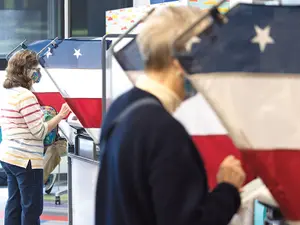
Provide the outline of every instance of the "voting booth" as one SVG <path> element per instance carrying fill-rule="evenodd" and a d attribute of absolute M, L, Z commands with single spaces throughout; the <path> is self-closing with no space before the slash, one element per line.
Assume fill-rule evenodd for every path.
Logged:
<path fill-rule="evenodd" d="M 298 120 L 294 115 L 299 111 L 300 106 L 295 99 L 299 90 L 299 74 L 300 69 L 295 58 L 298 53 L 298 44 L 295 40 L 299 38 L 299 32 L 295 32 L 293 27 L 299 26 L 299 6 L 272 6 L 249 4 L 239 4 L 234 7 L 222 18 L 222 16 L 206 15 L 200 23 L 209 18 L 213 18 L 213 22 L 209 27 L 209 31 L 198 34 L 201 42 L 195 44 L 190 52 L 176 53 L 176 55 L 187 72 L 198 91 L 202 94 L 219 117 L 234 143 L 240 149 L 243 158 L 251 168 L 264 182 L 276 200 L 280 209 L 289 224 L 298 224 L 300 217 L 299 211 L 300 205 L 300 197 L 299 193 L 300 183 L 294 173 L 298 168 L 300 160 L 298 133 L 299 129 Z M 238 31 L 237 35 L 231 34 Z M 212 38 L 217 41 L 212 42 Z"/>

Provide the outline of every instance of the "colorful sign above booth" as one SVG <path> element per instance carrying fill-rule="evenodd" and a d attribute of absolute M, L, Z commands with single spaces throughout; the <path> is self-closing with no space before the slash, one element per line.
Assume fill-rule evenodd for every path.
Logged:
<path fill-rule="evenodd" d="M 158 7 L 168 5 L 175 6 L 182 5 L 186 5 L 186 4 L 204 9 L 210 8 L 218 2 L 217 0 L 189 0 L 185 3 L 181 1 L 165 0 L 151 0 L 151 5 L 144 6 L 140 7 L 127 8 L 115 10 L 107 11 L 106 14 L 106 34 L 122 34 L 144 15 L 153 7 Z M 229 0 L 219 9 L 224 13 L 229 10 Z M 138 29 L 133 32 L 133 33 L 137 33 Z"/>
<path fill-rule="evenodd" d="M 142 17 L 153 7 L 157 7 L 167 5 L 175 6 L 179 5 L 183 5 L 184 4 L 178 1 L 173 1 L 175 2 L 167 2 L 158 4 L 150 5 L 139 7 L 127 8 L 115 10 L 107 11 L 106 14 L 106 33 L 109 34 L 121 34 L 123 33 Z M 139 30 L 134 30 L 136 31 L 132 33 L 137 33 L 138 31 Z"/>

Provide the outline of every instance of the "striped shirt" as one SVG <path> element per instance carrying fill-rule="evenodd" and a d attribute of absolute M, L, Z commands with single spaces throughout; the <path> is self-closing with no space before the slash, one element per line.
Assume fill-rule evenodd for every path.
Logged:
<path fill-rule="evenodd" d="M 19 86 L 18 88 L 6 89 L 1 92 L 0 117 L 0 125 L 2 129 L 2 142 L 0 145 L 0 161 L 15 165 L 21 167 L 26 168 L 30 159 L 33 170 L 34 169 L 43 169 L 43 154 L 44 148 L 43 141 L 48 132 L 48 124 L 44 122 L 44 115 L 36 98 L 32 92 Z"/>

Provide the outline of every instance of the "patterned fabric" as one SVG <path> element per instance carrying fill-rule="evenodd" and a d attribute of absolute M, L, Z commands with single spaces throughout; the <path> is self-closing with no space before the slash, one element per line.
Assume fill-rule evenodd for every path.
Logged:
<path fill-rule="evenodd" d="M 47 134 L 44 140 L 44 146 L 46 147 L 51 145 L 56 141 L 58 134 L 58 125 L 56 128 L 51 131 L 51 132 Z M 41 109 L 42 110 L 44 114 L 44 118 L 45 122 L 49 121 L 50 120 L 57 115 L 57 112 L 53 107 L 49 106 L 42 106 Z"/>
<path fill-rule="evenodd" d="M 43 158 L 44 146 L 43 141 L 47 135 L 48 125 L 44 120 L 44 115 L 38 102 L 34 94 L 25 88 L 19 87 L 20 88 L 5 89 L 1 92 L 0 119 L 0 124 L 2 131 L 2 141 L 0 145 L 0 160 L 13 165 L 25 168 L 27 167 L 29 161 L 30 161 L 33 169 L 43 169 Z"/>

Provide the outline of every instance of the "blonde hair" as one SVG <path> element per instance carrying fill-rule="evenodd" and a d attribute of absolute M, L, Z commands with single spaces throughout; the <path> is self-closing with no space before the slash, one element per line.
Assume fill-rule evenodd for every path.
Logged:
<path fill-rule="evenodd" d="M 141 30 L 137 38 L 138 45 L 141 53 L 145 62 L 145 70 L 163 70 L 169 67 L 172 60 L 171 44 L 179 34 L 188 27 L 204 13 L 204 11 L 200 9 L 195 7 L 181 6 L 175 7 L 164 7 L 156 9 L 142 25 Z M 204 23 L 200 23 L 194 30 L 189 37 L 187 37 L 181 41 L 175 46 L 176 50 L 181 51 L 185 49 L 186 43 L 191 38 L 196 34 L 205 29 L 208 25 L 207 21 Z"/>
<path fill-rule="evenodd" d="M 8 61 L 8 65 L 6 69 L 7 74 L 4 82 L 3 85 L 4 88 L 8 89 L 16 87 L 22 87 L 28 89 L 30 89 L 32 85 L 32 80 L 29 74 L 32 68 L 38 65 L 38 61 L 35 52 L 28 50 L 22 50 L 18 52 Z"/>

